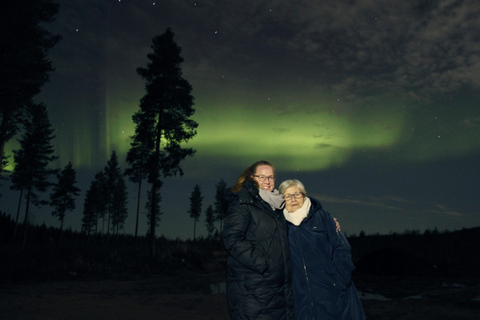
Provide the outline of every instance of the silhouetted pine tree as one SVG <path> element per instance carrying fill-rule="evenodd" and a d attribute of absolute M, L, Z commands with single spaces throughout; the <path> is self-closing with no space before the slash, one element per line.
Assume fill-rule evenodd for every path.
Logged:
<path fill-rule="evenodd" d="M 0 99 L 0 175 L 6 164 L 4 154 L 5 143 L 16 135 L 20 121 L 26 107 L 32 103 L 32 98 L 39 93 L 41 88 L 49 79 L 49 72 L 54 70 L 50 61 L 47 57 L 48 51 L 62 38 L 58 35 L 53 35 L 44 27 L 46 23 L 52 22 L 59 9 L 59 5 L 49 0 L 32 0 L 27 2 L 23 1 L 6 1 L 2 2 L 0 13 L 0 86 L 1 90 Z"/>
<path fill-rule="evenodd" d="M 196 236 L 196 223 L 199 219 L 202 209 L 201 210 L 202 205 L 203 197 L 201 193 L 201 189 L 199 185 L 197 184 L 196 184 L 193 191 L 192 192 L 190 198 L 190 208 L 187 212 L 191 215 L 189 216 L 194 219 L 194 225 L 193 240 L 195 240 Z"/>
<path fill-rule="evenodd" d="M 98 223 L 100 219 L 104 219 L 107 208 L 105 180 L 105 175 L 102 170 L 95 175 L 95 179 L 91 182 L 89 190 L 87 191 L 84 203 L 84 208 L 82 222 L 82 229 L 89 237 L 91 233 L 98 234 Z"/>
<path fill-rule="evenodd" d="M 126 188 L 124 179 L 123 179 L 119 165 L 118 158 L 115 151 L 113 151 L 109 160 L 104 169 L 105 177 L 106 199 L 108 216 L 107 219 L 107 233 L 123 224 L 127 214 L 126 207 Z"/>
<path fill-rule="evenodd" d="M 126 184 L 124 179 L 122 175 L 120 175 L 114 187 L 113 193 L 112 220 L 112 231 L 119 235 L 119 230 L 123 229 L 125 221 L 128 215 L 127 202 L 128 204 L 128 196 Z"/>
<path fill-rule="evenodd" d="M 180 144 L 188 141 L 196 135 L 197 123 L 189 118 L 194 114 L 192 88 L 188 81 L 183 78 L 180 64 L 184 61 L 180 54 L 181 48 L 173 41 L 174 33 L 168 28 L 164 34 L 153 38 L 151 47 L 154 51 L 146 56 L 149 60 L 146 68 L 138 68 L 137 72 L 146 82 L 146 93 L 140 102 L 140 110 L 134 114 L 132 118 L 136 126 L 133 140 L 149 150 L 147 163 L 148 173 L 148 181 L 151 185 L 149 204 L 150 214 L 150 256 L 155 255 L 155 229 L 158 221 L 157 216 L 160 212 L 159 204 L 160 200 L 160 190 L 163 178 L 178 174 L 183 175 L 183 171 L 180 167 L 180 162 L 188 156 L 193 156 L 195 152 L 192 148 L 182 148 Z"/>
<path fill-rule="evenodd" d="M 98 219 L 98 216 L 96 208 L 96 203 L 95 198 L 98 192 L 96 181 L 92 181 L 88 190 L 87 190 L 84 202 L 83 216 L 82 219 L 82 232 L 86 233 L 88 237 L 92 234 L 96 232 L 96 227 Z"/>
<path fill-rule="evenodd" d="M 208 238 L 211 238 L 215 229 L 214 224 L 215 221 L 214 212 L 212 205 L 209 205 L 205 213 L 205 226 L 207 230 L 208 234 Z"/>
<path fill-rule="evenodd" d="M 52 213 L 53 216 L 56 216 L 61 223 L 60 228 L 60 244 L 62 241 L 63 228 L 64 222 L 64 218 L 67 211 L 71 211 L 75 209 L 75 197 L 79 195 L 80 189 L 75 186 L 76 182 L 76 173 L 71 162 L 69 162 L 66 166 L 61 172 L 57 173 L 58 182 L 53 186 L 53 192 L 50 196 L 50 205 L 56 209 Z"/>
<path fill-rule="evenodd" d="M 24 132 L 20 140 L 20 150 L 13 150 L 14 156 L 15 168 L 11 176 L 12 185 L 12 189 L 26 192 L 26 205 L 24 223 L 23 248 L 25 246 L 30 202 L 37 206 L 49 203 L 40 199 L 36 191 L 45 192 L 52 184 L 47 180 L 51 175 L 56 173 L 57 169 L 49 169 L 48 165 L 58 157 L 53 155 L 54 149 L 51 140 L 55 137 L 53 133 L 54 131 L 50 124 L 46 107 L 44 104 L 32 105 L 27 108 L 26 115 L 22 121 Z"/>
<path fill-rule="evenodd" d="M 220 236 L 222 236 L 223 226 L 223 222 L 225 218 L 226 214 L 228 208 L 226 203 L 225 202 L 225 195 L 224 195 L 226 187 L 226 183 L 222 178 L 216 185 L 216 192 L 214 205 L 215 207 L 215 220 L 219 221 L 220 226 L 219 229 Z"/>

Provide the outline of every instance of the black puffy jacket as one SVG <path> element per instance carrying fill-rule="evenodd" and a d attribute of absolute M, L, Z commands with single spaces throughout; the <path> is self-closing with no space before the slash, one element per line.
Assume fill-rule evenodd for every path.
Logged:
<path fill-rule="evenodd" d="M 291 275 L 291 259 L 287 236 L 287 225 L 282 211 L 271 209 L 270 205 L 261 199 L 258 189 L 252 182 L 246 181 L 243 189 L 236 193 L 226 191 L 226 196 L 229 206 L 225 220 L 223 238 L 225 246 L 229 254 L 227 265 L 227 295 L 229 311 L 232 319 L 279 320 L 287 320 L 294 319 L 293 294 Z"/>

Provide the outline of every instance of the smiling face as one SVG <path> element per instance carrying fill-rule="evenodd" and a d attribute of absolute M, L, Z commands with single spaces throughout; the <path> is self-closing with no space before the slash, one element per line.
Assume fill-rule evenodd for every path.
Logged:
<path fill-rule="evenodd" d="M 259 185 L 259 187 L 267 191 L 273 191 L 275 182 L 274 181 L 274 172 L 273 167 L 266 165 L 261 165 L 256 168 L 256 171 L 253 177 L 253 178 Z"/>
<path fill-rule="evenodd" d="M 288 198 L 285 201 L 285 208 L 291 213 L 297 210 L 302 207 L 305 199 L 304 195 L 302 193 L 298 187 L 298 186 L 294 185 L 285 190 L 283 196 Z"/>

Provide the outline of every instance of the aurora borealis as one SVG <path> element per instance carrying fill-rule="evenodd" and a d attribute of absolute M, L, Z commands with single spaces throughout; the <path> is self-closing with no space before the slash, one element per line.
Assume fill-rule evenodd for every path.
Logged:
<path fill-rule="evenodd" d="M 122 164 L 134 129 L 131 117 L 138 107 L 144 84 L 134 70 L 145 65 L 152 38 L 171 27 L 184 58 L 183 73 L 192 86 L 196 112 L 193 118 L 199 123 L 198 134 L 189 143 L 198 153 L 184 163 L 185 177 L 168 179 L 162 191 L 162 215 L 158 233 L 171 237 L 191 237 L 193 224 L 187 213 L 188 197 L 197 182 L 205 196 L 203 210 L 212 202 L 216 184 L 222 177 L 230 186 L 245 167 L 259 159 L 270 160 L 277 168 L 278 184 L 285 179 L 297 178 L 304 182 L 309 193 L 319 199 L 327 210 L 339 219 L 345 233 L 385 233 L 410 229 L 455 229 L 480 226 L 480 214 L 475 196 L 480 188 L 480 23 L 477 18 L 480 5 L 473 1 L 402 1 L 388 2 L 381 0 L 220 1 L 58 0 L 60 12 L 48 29 L 64 37 L 49 54 L 56 70 L 38 98 L 49 107 L 49 115 L 57 136 L 54 143 L 60 159 L 57 167 L 73 162 L 82 191 L 75 212 L 66 218 L 65 224 L 78 229 L 83 207 L 83 195 L 94 175 L 104 167 L 112 151 L 116 151 Z M 33 214 L 36 222 L 52 221 L 47 207 Z M 130 207 L 136 203 L 132 197 L 137 192 L 130 186 Z M 7 145 L 7 151 L 16 148 L 12 140 Z M 7 207 L 13 213 L 17 206 L 13 204 Z M 125 232 L 132 232 L 132 226 L 126 225 Z M 144 218 L 140 223 L 147 230 Z"/>

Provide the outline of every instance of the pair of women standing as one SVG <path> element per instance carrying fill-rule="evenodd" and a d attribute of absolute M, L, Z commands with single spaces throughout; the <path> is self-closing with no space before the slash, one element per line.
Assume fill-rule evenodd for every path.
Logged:
<path fill-rule="evenodd" d="M 224 243 L 229 255 L 227 266 L 227 295 L 229 311 L 232 319 L 267 319 L 271 320 L 292 319 L 365 319 L 362 307 L 350 278 L 353 268 L 349 244 L 341 233 L 337 232 L 335 223 L 332 217 L 322 209 L 320 203 L 312 198 L 307 198 L 303 185 L 295 180 L 286 181 L 281 185 L 280 192 L 274 188 L 275 175 L 273 166 L 268 161 L 259 161 L 244 171 L 233 188 L 226 193 L 229 208 L 225 220 Z"/>

